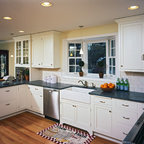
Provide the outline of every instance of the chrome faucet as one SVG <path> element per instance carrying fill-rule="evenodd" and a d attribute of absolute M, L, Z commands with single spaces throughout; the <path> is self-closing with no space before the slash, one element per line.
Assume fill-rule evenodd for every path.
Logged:
<path fill-rule="evenodd" d="M 81 82 L 84 87 L 88 87 L 88 82 L 86 81 L 79 80 L 78 83 L 80 83 Z"/>

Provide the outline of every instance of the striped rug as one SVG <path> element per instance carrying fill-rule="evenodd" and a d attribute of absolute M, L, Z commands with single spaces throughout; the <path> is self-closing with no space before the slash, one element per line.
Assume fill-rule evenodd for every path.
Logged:
<path fill-rule="evenodd" d="M 37 133 L 39 135 L 58 144 L 90 144 L 90 143 L 95 137 L 96 136 L 91 136 L 90 134 L 77 129 L 71 127 L 66 125 L 58 124 L 59 123 L 55 124 Z"/>

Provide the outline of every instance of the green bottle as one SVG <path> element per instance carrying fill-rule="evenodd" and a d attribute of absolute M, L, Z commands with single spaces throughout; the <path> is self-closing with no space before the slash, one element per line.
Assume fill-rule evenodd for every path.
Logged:
<path fill-rule="evenodd" d="M 127 77 L 124 82 L 124 91 L 129 91 L 129 83 Z"/>
<path fill-rule="evenodd" d="M 116 85 L 116 89 L 119 90 L 120 90 L 120 80 L 121 79 L 117 78 Z"/>
<path fill-rule="evenodd" d="M 123 91 L 124 89 L 124 80 L 125 79 L 121 78 L 120 85 L 120 90 Z"/>

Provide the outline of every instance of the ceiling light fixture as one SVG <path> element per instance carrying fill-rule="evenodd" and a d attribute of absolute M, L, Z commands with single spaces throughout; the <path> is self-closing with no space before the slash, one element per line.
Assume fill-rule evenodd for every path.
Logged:
<path fill-rule="evenodd" d="M 49 2 L 42 2 L 41 5 L 45 7 L 49 7 L 53 5 Z"/>
<path fill-rule="evenodd" d="M 22 33 L 25 31 L 21 30 L 18 32 Z"/>
<path fill-rule="evenodd" d="M 3 19 L 7 20 L 11 20 L 13 18 L 9 17 L 3 17 Z"/>
<path fill-rule="evenodd" d="M 139 6 L 131 6 L 127 8 L 130 10 L 135 10 L 139 8 Z"/>

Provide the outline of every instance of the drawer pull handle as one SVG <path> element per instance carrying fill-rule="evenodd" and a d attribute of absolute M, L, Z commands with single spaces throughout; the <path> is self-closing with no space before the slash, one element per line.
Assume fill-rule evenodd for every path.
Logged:
<path fill-rule="evenodd" d="M 10 90 L 6 90 L 5 92 L 10 92 Z"/>
<path fill-rule="evenodd" d="M 111 113 L 112 113 L 112 111 L 108 111 Z"/>
<path fill-rule="evenodd" d="M 38 90 L 36 87 L 35 90 Z"/>
<path fill-rule="evenodd" d="M 129 107 L 129 105 L 122 104 L 122 106 Z"/>
<path fill-rule="evenodd" d="M 104 101 L 100 101 L 102 103 L 106 103 Z"/>
<path fill-rule="evenodd" d="M 77 106 L 73 105 L 71 106 L 75 107 Z"/>
<path fill-rule="evenodd" d="M 124 135 L 128 135 L 127 134 L 123 132 Z"/>
<path fill-rule="evenodd" d="M 129 120 L 131 118 L 122 117 L 125 119 Z"/>
<path fill-rule="evenodd" d="M 7 106 L 11 105 L 9 104 L 9 103 L 5 105 Z"/>

